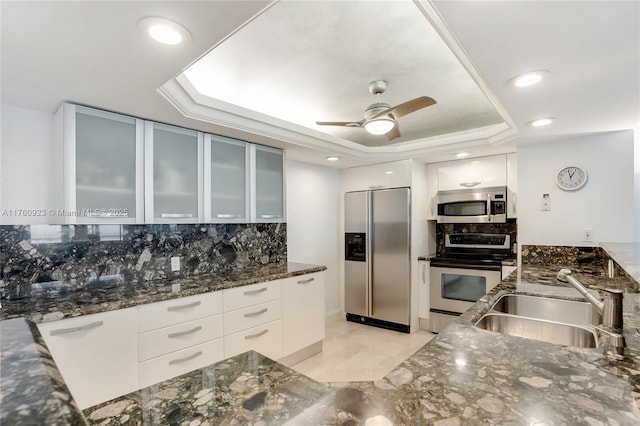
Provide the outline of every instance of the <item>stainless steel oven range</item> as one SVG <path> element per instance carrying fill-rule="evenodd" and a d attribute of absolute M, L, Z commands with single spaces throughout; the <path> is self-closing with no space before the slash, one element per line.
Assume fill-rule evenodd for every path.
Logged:
<path fill-rule="evenodd" d="M 432 258 L 430 262 L 430 314 L 429 323 L 431 331 L 438 332 L 464 312 L 501 281 L 502 260 L 509 257 L 511 253 L 510 236 L 506 234 L 464 233 L 445 234 L 444 256 Z"/>

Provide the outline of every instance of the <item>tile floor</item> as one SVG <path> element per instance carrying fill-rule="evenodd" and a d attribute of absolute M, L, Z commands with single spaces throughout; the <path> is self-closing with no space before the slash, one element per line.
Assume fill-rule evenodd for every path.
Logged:
<path fill-rule="evenodd" d="M 433 338 L 435 334 L 422 330 L 411 334 L 401 333 L 341 320 L 332 323 L 327 326 L 322 352 L 318 354 L 292 366 L 293 369 L 318 381 L 327 382 L 365 381 L 379 380 Z"/>

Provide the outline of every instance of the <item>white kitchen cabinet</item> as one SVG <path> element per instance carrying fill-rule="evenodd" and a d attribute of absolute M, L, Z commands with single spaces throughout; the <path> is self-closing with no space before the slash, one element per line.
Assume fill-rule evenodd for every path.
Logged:
<path fill-rule="evenodd" d="M 139 378 L 140 388 L 149 386 L 163 381 L 209 365 L 224 360 L 223 339 L 219 338 L 207 342 L 180 350 L 142 362 L 139 366 Z"/>
<path fill-rule="evenodd" d="M 282 340 L 282 322 L 279 318 L 278 320 L 267 323 L 229 335 L 224 336 L 224 357 L 228 358 L 250 350 L 256 351 L 274 360 L 277 360 L 283 357 Z"/>
<path fill-rule="evenodd" d="M 223 296 L 221 291 L 191 296 L 178 298 L 165 301 L 147 304 L 136 307 L 138 311 L 137 322 L 137 331 L 141 333 L 191 321 L 213 315 L 222 313 L 222 302 Z"/>
<path fill-rule="evenodd" d="M 284 151 L 278 149 L 255 145 L 251 145 L 251 155 L 250 160 L 252 173 L 251 182 L 251 201 L 252 205 L 251 212 L 251 218 L 252 222 L 285 222 L 285 173 L 284 162 L 285 158 Z"/>
<path fill-rule="evenodd" d="M 135 325 L 136 319 L 135 307 L 120 310 L 84 316 L 52 322 L 39 324 L 38 327 L 73 397 L 81 409 L 86 408 L 131 392 L 138 389 L 138 369 L 137 336 Z"/>
<path fill-rule="evenodd" d="M 510 153 L 506 155 L 507 190 L 507 218 L 517 218 L 517 194 L 518 190 L 517 155 L 516 153 Z"/>
<path fill-rule="evenodd" d="M 377 189 L 407 187 L 411 187 L 411 160 L 403 160 L 399 161 L 344 169 L 341 171 L 342 181 L 342 188 L 344 192 Z"/>
<path fill-rule="evenodd" d="M 324 272 L 288 278 L 282 282 L 283 330 L 283 352 L 285 356 L 291 354 L 308 346 L 323 340 L 325 336 L 325 307 Z"/>
<path fill-rule="evenodd" d="M 224 350 L 225 358 L 250 350 L 255 350 L 273 359 L 278 359 L 282 357 L 282 304 L 281 294 L 282 279 L 229 289 L 223 291 L 224 329 Z"/>
<path fill-rule="evenodd" d="M 224 290 L 223 295 L 223 311 L 227 312 L 274 300 L 280 300 L 282 296 L 281 290 L 282 280 L 267 281 L 269 282 L 260 283 Z"/>
<path fill-rule="evenodd" d="M 427 220 L 437 220 L 437 199 L 436 195 L 438 191 L 437 177 L 438 175 L 438 168 L 437 164 L 428 164 L 426 169 L 427 179 L 426 185 L 427 187 Z"/>
<path fill-rule="evenodd" d="M 219 361 L 224 358 L 223 340 L 222 291 L 218 291 L 144 305 L 137 307 L 137 331 L 138 375 L 140 387 L 144 387 Z"/>
<path fill-rule="evenodd" d="M 146 121 L 145 126 L 145 223 L 195 223 L 204 221 L 204 177 L 203 173 L 204 141 L 203 134 L 192 130 Z"/>
<path fill-rule="evenodd" d="M 56 120 L 59 130 L 56 135 L 58 149 L 62 151 L 63 166 L 62 175 L 62 206 L 67 213 L 50 218 L 53 223 L 58 219 L 70 224 L 79 223 L 144 223 L 144 205 L 143 138 L 144 126 L 142 120 L 118 114 L 66 103 L 61 105 L 56 114 Z"/>
<path fill-rule="evenodd" d="M 205 134 L 204 144 L 205 170 L 204 168 L 205 221 L 212 223 L 222 223 L 226 222 L 241 223 L 249 223 L 250 213 L 250 145 L 245 142 L 215 135 Z"/>
<path fill-rule="evenodd" d="M 429 287 L 430 286 L 429 273 L 430 261 L 418 261 L 419 269 L 419 276 L 420 274 L 419 283 L 419 318 L 429 319 L 429 306 L 430 302 L 429 295 L 430 292 Z"/>
<path fill-rule="evenodd" d="M 507 185 L 506 154 L 499 155 L 447 162 L 437 163 L 437 187 L 439 191 L 505 186 Z"/>

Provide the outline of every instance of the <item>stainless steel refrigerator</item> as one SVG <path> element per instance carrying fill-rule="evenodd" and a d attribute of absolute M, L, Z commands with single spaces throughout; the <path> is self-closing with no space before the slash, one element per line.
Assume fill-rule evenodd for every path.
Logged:
<path fill-rule="evenodd" d="M 345 192 L 345 308 L 348 320 L 406 332 L 409 332 L 411 287 L 410 282 L 410 188 L 398 188 L 369 191 Z"/>

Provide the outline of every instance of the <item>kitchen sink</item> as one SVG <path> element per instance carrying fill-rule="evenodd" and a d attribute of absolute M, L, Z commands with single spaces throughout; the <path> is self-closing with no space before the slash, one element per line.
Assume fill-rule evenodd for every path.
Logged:
<path fill-rule="evenodd" d="M 496 312 L 485 314 L 475 325 L 479 328 L 512 336 L 522 337 L 557 344 L 585 348 L 596 348 L 598 345 L 597 335 L 590 328 L 577 325 L 520 316 Z"/>
<path fill-rule="evenodd" d="M 587 302 L 567 300 L 538 296 L 534 296 L 515 294 L 506 294 L 497 300 L 492 307 L 492 311 L 530 318 L 557 322 L 582 326 L 597 325 L 601 323 L 601 316 L 594 306 Z"/>
<path fill-rule="evenodd" d="M 569 346 L 588 348 L 595 348 L 598 344 L 597 335 L 592 326 L 600 324 L 601 316 L 595 307 L 591 303 L 586 302 L 538 296 L 515 294 L 507 294 L 502 296 L 494 303 L 489 312 L 476 323 L 476 327 L 495 332 Z"/>

